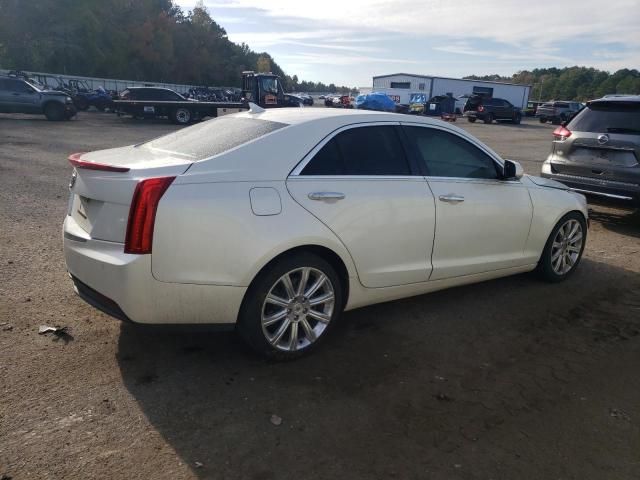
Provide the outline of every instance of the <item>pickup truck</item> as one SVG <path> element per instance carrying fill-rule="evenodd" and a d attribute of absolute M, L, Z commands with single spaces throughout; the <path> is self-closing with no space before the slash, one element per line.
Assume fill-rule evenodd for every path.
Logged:
<path fill-rule="evenodd" d="M 72 99 L 67 93 L 53 90 L 48 90 L 44 86 L 29 82 L 21 78 L 15 77 L 0 77 L 0 113 L 44 114 L 48 120 L 53 121 L 68 120 L 76 115 L 77 111 L 73 103 Z"/>
<path fill-rule="evenodd" d="M 544 103 L 537 108 L 536 114 L 539 118 L 540 123 L 544 123 L 551 121 L 553 125 L 558 125 L 563 122 L 571 120 L 584 106 L 584 105 L 578 102 L 566 101 L 552 101 Z"/>

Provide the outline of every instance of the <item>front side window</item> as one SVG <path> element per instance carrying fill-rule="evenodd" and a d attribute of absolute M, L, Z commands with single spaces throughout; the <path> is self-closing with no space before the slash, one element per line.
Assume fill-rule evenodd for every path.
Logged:
<path fill-rule="evenodd" d="M 301 175 L 329 175 L 352 176 L 407 176 L 411 174 L 405 153 L 399 138 L 398 133 L 395 126 L 369 126 L 349 129 L 339 133 L 320 150 L 302 170 Z"/>
<path fill-rule="evenodd" d="M 410 140 L 415 147 L 419 158 L 424 164 L 428 176 L 437 177 L 471 178 L 478 179 L 498 179 L 498 172 L 495 163 L 492 158 L 468 141 L 456 135 L 438 129 L 423 127 L 404 127 Z"/>

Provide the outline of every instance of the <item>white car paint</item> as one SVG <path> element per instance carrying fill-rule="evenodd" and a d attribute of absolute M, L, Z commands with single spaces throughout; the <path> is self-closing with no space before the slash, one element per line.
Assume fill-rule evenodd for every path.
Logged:
<path fill-rule="evenodd" d="M 578 211 L 587 217 L 585 197 L 561 189 L 544 187 L 526 176 L 516 180 L 477 180 L 428 177 L 316 177 L 299 175 L 301 167 L 326 140 L 342 129 L 377 123 L 401 125 L 407 117 L 389 113 L 324 109 L 273 109 L 260 113 L 242 113 L 223 117 L 278 122 L 287 126 L 236 147 L 195 161 L 184 153 L 127 147 L 86 154 L 81 159 L 130 169 L 126 173 L 77 169 L 64 228 L 64 249 L 68 272 L 81 282 L 116 303 L 128 318 L 137 323 L 235 323 L 248 287 L 259 272 L 278 255 L 297 247 L 314 246 L 334 253 L 344 265 L 349 288 L 346 309 L 533 270 L 555 223 L 567 212 Z M 133 192 L 140 179 L 177 176 L 159 202 L 153 237 L 153 254 L 124 254 L 125 231 Z M 411 117 L 410 124 L 447 130 L 482 149 L 500 165 L 504 162 L 497 154 L 462 130 L 437 120 Z M 206 141 L 208 132 L 221 126 L 219 119 L 181 130 L 181 136 L 196 132 Z M 311 201 L 308 194 L 327 191 L 345 194 L 344 200 Z M 464 195 L 465 203 L 451 204 L 439 201 L 439 196 Z M 79 196 L 89 198 L 85 211 Z"/>

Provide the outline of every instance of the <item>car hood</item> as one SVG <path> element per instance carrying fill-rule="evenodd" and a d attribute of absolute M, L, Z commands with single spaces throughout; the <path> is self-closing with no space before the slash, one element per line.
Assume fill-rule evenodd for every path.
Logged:
<path fill-rule="evenodd" d="M 560 182 L 550 179 L 530 175 L 526 175 L 532 182 L 538 186 L 552 188 L 562 190 L 569 190 L 569 188 L 565 185 Z"/>

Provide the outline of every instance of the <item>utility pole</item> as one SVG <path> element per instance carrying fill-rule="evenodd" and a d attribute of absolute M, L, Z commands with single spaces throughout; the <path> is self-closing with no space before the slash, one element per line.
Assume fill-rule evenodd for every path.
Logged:
<path fill-rule="evenodd" d="M 541 102 L 541 98 L 542 88 L 544 81 L 544 77 L 541 77 L 540 87 L 539 91 L 539 95 L 538 102 Z"/>

